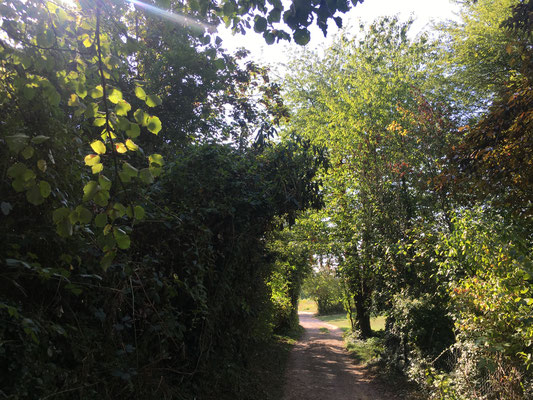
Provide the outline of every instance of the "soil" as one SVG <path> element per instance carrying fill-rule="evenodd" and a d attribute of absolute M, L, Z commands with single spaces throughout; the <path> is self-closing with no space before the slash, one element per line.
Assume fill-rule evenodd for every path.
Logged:
<path fill-rule="evenodd" d="M 335 326 L 314 318 L 311 313 L 300 312 L 300 323 L 305 330 L 301 339 L 294 347 L 290 354 L 286 375 L 283 400 L 397 400 L 401 399 L 388 388 L 377 382 L 369 371 L 363 365 L 358 365 L 345 349 L 341 330 Z M 328 332 L 324 330 L 319 328 L 327 328 Z"/>

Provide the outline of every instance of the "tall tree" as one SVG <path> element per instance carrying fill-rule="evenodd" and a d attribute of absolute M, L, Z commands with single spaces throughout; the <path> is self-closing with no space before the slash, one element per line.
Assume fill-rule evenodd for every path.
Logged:
<path fill-rule="evenodd" d="M 357 322 L 363 336 L 370 336 L 370 310 L 373 294 L 380 286 L 399 287 L 417 282 L 417 271 L 405 266 L 394 250 L 400 240 L 408 235 L 415 222 L 424 216 L 430 218 L 441 212 L 445 217 L 447 208 L 445 194 L 438 194 L 433 190 L 432 181 L 443 169 L 442 158 L 451 142 L 450 127 L 454 125 L 453 119 L 443 117 L 446 109 L 442 87 L 436 90 L 432 87 L 438 77 L 436 48 L 424 36 L 411 40 L 407 35 L 410 23 L 401 24 L 395 19 L 382 19 L 369 26 L 360 38 L 350 38 L 345 34 L 328 49 L 323 57 L 305 54 L 294 67 L 296 72 L 288 79 L 290 106 L 294 111 L 293 128 L 302 132 L 315 143 L 328 146 L 331 168 L 324 175 L 324 190 L 329 221 L 335 228 L 333 233 L 340 269 L 346 277 L 357 311 Z M 430 203 L 439 203 L 439 209 L 435 210 Z"/>

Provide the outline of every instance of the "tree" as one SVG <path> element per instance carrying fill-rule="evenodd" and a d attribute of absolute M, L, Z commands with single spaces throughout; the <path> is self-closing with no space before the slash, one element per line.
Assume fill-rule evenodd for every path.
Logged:
<path fill-rule="evenodd" d="M 436 78 L 436 71 L 432 69 L 437 57 L 435 47 L 423 36 L 412 41 L 407 38 L 409 23 L 403 25 L 396 20 L 382 19 L 369 27 L 361 39 L 342 37 L 326 52 L 323 58 L 306 54 L 295 68 L 296 72 L 288 80 L 290 107 L 294 110 L 293 127 L 304 134 L 317 144 L 328 146 L 331 168 L 323 174 L 327 218 L 334 228 L 332 245 L 338 258 L 340 272 L 344 274 L 357 311 L 358 326 L 364 336 L 370 336 L 370 310 L 374 293 L 383 285 L 390 289 L 408 284 L 416 285 L 416 272 L 404 266 L 401 258 L 394 255 L 397 243 L 408 236 L 414 222 L 423 216 L 433 216 L 435 212 L 430 203 L 437 200 L 446 211 L 445 196 L 434 191 L 430 183 L 444 168 L 440 161 L 452 140 L 448 130 L 455 123 L 442 115 L 446 107 L 440 90 L 429 89 Z M 393 281 L 381 284 L 384 278 Z"/>

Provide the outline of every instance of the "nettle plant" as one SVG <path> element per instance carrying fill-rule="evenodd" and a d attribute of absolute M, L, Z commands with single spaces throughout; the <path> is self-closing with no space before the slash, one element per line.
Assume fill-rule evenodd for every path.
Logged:
<path fill-rule="evenodd" d="M 7 145 L 7 177 L 13 190 L 24 194 L 30 205 L 52 207 L 52 218 L 59 236 L 68 237 L 76 230 L 90 230 L 95 233 L 103 255 L 100 262 L 103 269 L 108 268 L 119 250 L 130 248 L 130 233 L 136 221 L 144 219 L 145 213 L 142 204 L 143 189 L 162 173 L 163 157 L 159 154 L 145 154 L 142 145 L 144 135 L 157 135 L 162 129 L 161 120 L 151 112 L 162 103 L 159 95 L 146 93 L 137 70 L 135 52 L 141 44 L 131 34 L 132 25 L 128 21 L 134 11 L 126 6 L 111 6 L 107 3 L 82 1 L 76 4 L 57 4 L 53 2 L 13 0 L 0 5 L 1 22 L 0 49 L 0 104 L 4 110 L 0 127 L 0 137 Z M 2 211 L 7 216 L 13 207 L 10 201 L 17 202 L 16 197 L 9 195 L 2 199 Z M 80 191 L 70 191 L 77 181 Z"/>

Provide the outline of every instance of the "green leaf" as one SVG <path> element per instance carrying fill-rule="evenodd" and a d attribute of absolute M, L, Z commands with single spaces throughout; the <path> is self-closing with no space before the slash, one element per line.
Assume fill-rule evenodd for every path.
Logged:
<path fill-rule="evenodd" d="M 92 213 L 86 208 L 80 205 L 78 206 L 77 206 L 75 210 L 78 216 L 78 221 L 83 224 L 87 224 L 91 222 L 92 218 Z"/>
<path fill-rule="evenodd" d="M 263 38 L 264 38 L 266 43 L 269 45 L 273 44 L 275 41 L 275 36 L 269 31 L 265 31 L 263 34 Z"/>
<path fill-rule="evenodd" d="M 20 177 L 24 174 L 27 169 L 26 165 L 22 163 L 14 163 L 7 171 L 7 175 L 11 178 L 15 179 Z"/>
<path fill-rule="evenodd" d="M 146 94 L 143 88 L 137 86 L 135 89 L 135 93 L 136 97 L 142 100 L 145 100 L 146 98 Z"/>
<path fill-rule="evenodd" d="M 99 187 L 97 182 L 91 180 L 84 186 L 83 191 L 84 192 L 83 201 L 88 201 L 94 198 L 98 191 Z"/>
<path fill-rule="evenodd" d="M 105 226 L 106 226 L 108 220 L 107 217 L 108 216 L 104 213 L 100 213 L 102 214 L 98 214 L 95 218 L 95 223 L 96 227 L 102 228 Z"/>
<path fill-rule="evenodd" d="M 123 204 L 116 202 L 113 206 L 113 210 L 116 211 L 116 217 L 114 218 L 119 218 L 126 214 L 126 208 Z"/>
<path fill-rule="evenodd" d="M 139 125 L 135 124 L 136 123 L 131 123 L 129 128 L 126 132 L 126 135 L 131 138 L 137 138 L 140 134 L 140 129 Z"/>
<path fill-rule="evenodd" d="M 30 169 L 26 169 L 23 173 L 20 178 L 25 182 L 28 182 L 34 180 L 36 177 L 35 173 L 31 170 Z"/>
<path fill-rule="evenodd" d="M 268 16 L 268 22 L 273 23 L 280 22 L 281 16 L 281 9 L 277 8 L 273 8 L 270 12 Z"/>
<path fill-rule="evenodd" d="M 131 105 L 127 102 L 124 100 L 120 100 L 117 104 L 115 108 L 115 113 L 120 116 L 126 116 L 127 114 L 131 109 Z"/>
<path fill-rule="evenodd" d="M 151 116 L 148 118 L 147 125 L 147 129 L 154 134 L 158 134 L 161 129 L 161 123 L 160 119 L 156 116 Z"/>
<path fill-rule="evenodd" d="M 155 95 L 148 95 L 145 101 L 148 107 L 154 107 L 158 106 L 162 104 L 162 102 L 159 96 Z"/>
<path fill-rule="evenodd" d="M 118 228 L 114 228 L 113 233 L 113 235 L 116 241 L 119 248 L 124 250 L 129 248 L 131 243 L 129 236 L 122 230 Z"/>
<path fill-rule="evenodd" d="M 56 227 L 56 231 L 60 236 L 64 237 L 68 237 L 72 235 L 73 229 L 72 225 L 69 219 L 65 218 L 58 222 Z"/>
<path fill-rule="evenodd" d="M 154 177 L 157 177 L 161 175 L 163 171 L 163 169 L 159 167 L 154 165 L 151 165 L 149 168 L 150 171 Z"/>
<path fill-rule="evenodd" d="M 139 125 L 145 126 L 147 125 L 148 115 L 144 113 L 144 111 L 140 109 L 137 109 L 134 113 L 134 117 L 136 121 Z"/>
<path fill-rule="evenodd" d="M 53 215 L 52 213 L 53 222 L 57 224 L 64 219 L 68 217 L 70 213 L 70 209 L 64 207 L 62 208 L 61 208 L 54 210 Z"/>
<path fill-rule="evenodd" d="M 131 176 L 126 173 L 122 171 L 119 172 L 119 177 L 122 182 L 125 183 L 130 183 L 132 178 L 131 177 Z"/>
<path fill-rule="evenodd" d="M 50 184 L 46 181 L 40 181 L 39 183 L 39 187 L 40 193 L 43 198 L 48 198 L 51 193 L 51 188 Z"/>
<path fill-rule="evenodd" d="M 163 156 L 159 154 L 151 154 L 149 157 L 149 161 L 150 165 L 155 164 L 161 167 L 164 165 Z"/>
<path fill-rule="evenodd" d="M 12 182 L 12 186 L 17 193 L 19 193 L 27 189 L 27 184 L 21 179 L 16 179 Z"/>
<path fill-rule="evenodd" d="M 93 118 L 98 115 L 98 104 L 96 103 L 89 103 L 87 106 L 87 107 L 84 112 L 85 117 L 89 118 Z M 104 118 L 104 122 L 105 124 L 105 120 Z"/>
<path fill-rule="evenodd" d="M 144 219 L 145 215 L 145 213 L 144 208 L 138 205 L 134 207 L 134 213 L 135 219 L 141 220 Z"/>
<path fill-rule="evenodd" d="M 138 175 L 138 169 L 134 167 L 130 164 L 128 162 L 124 162 L 122 168 L 123 172 L 130 178 L 139 176 Z"/>
<path fill-rule="evenodd" d="M 44 202 L 44 198 L 41 194 L 40 189 L 38 185 L 33 185 L 27 190 L 26 195 L 27 201 L 34 205 L 39 205 L 43 203 Z"/>
<path fill-rule="evenodd" d="M 101 188 L 108 191 L 111 189 L 112 183 L 106 176 L 102 175 L 100 175 L 98 179 L 98 182 Z"/>
<path fill-rule="evenodd" d="M 29 136 L 19 133 L 14 135 L 8 136 L 5 137 L 5 140 L 8 146 L 9 150 L 15 153 L 21 152 L 20 151 L 24 148 L 25 148 L 29 140 Z"/>
<path fill-rule="evenodd" d="M 68 106 L 75 107 L 79 106 L 80 104 L 78 97 L 76 94 L 71 94 L 71 95 L 68 101 Z"/>
<path fill-rule="evenodd" d="M 31 158 L 34 154 L 34 148 L 30 146 L 27 146 L 22 150 L 21 155 L 26 159 L 27 159 Z"/>
<path fill-rule="evenodd" d="M 110 196 L 109 192 L 104 190 L 99 190 L 94 197 L 94 202 L 98 205 L 102 207 L 103 207 L 107 206 Z"/>
<path fill-rule="evenodd" d="M 260 33 L 265 31 L 267 27 L 267 21 L 264 17 L 257 15 L 256 15 L 254 19 L 254 30 L 256 33 Z"/>
<path fill-rule="evenodd" d="M 24 97 L 28 100 L 30 100 L 34 98 L 36 93 L 36 88 L 31 85 L 26 84 L 22 89 L 22 93 Z"/>
<path fill-rule="evenodd" d="M 298 29 L 293 33 L 293 37 L 296 43 L 303 46 L 307 44 L 310 40 L 310 33 L 307 29 L 303 28 L 305 29 Z"/>
<path fill-rule="evenodd" d="M 141 180 L 142 181 L 147 184 L 150 184 L 154 182 L 154 178 L 151 172 L 148 168 L 144 168 L 146 169 L 141 169 L 139 172 L 139 177 Z"/>
<path fill-rule="evenodd" d="M 77 95 L 81 98 L 84 99 L 87 95 L 87 89 L 84 83 L 78 82 L 78 83 L 75 90 Z"/>
<path fill-rule="evenodd" d="M 116 255 L 116 252 L 114 251 L 107 251 L 100 261 L 100 265 L 103 270 L 106 271 L 111 265 Z"/>
<path fill-rule="evenodd" d="M 42 135 L 40 135 L 33 137 L 31 140 L 32 143 L 36 145 L 40 144 L 50 139 L 50 137 Z"/>

